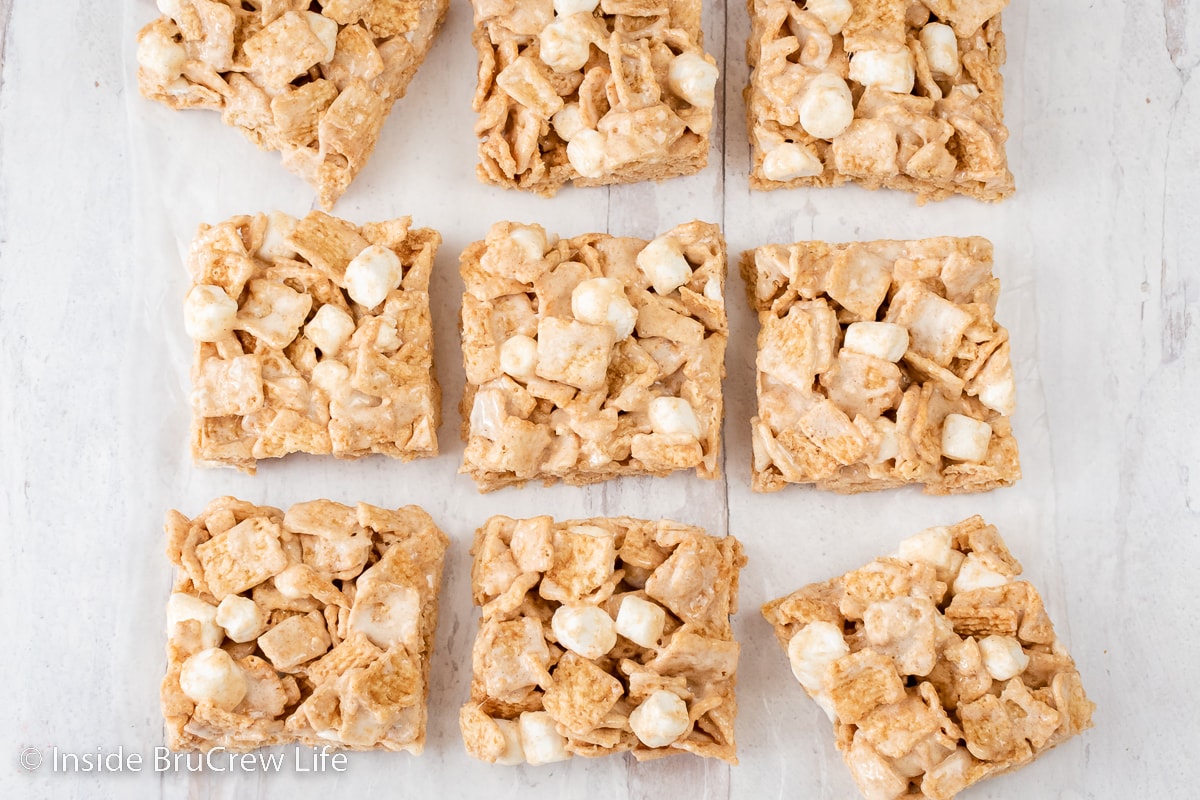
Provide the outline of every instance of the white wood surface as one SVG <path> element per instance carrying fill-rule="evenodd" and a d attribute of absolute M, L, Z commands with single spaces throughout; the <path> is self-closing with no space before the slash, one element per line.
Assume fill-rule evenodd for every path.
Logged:
<path fill-rule="evenodd" d="M 469 6 L 457 0 L 430 57 L 388 122 L 373 160 L 336 209 L 357 222 L 408 213 L 444 234 L 433 286 L 438 374 L 445 390 L 442 457 L 404 465 L 377 458 L 351 463 L 300 457 L 265 465 L 256 478 L 192 467 L 185 453 L 188 345 L 178 313 L 187 280 L 178 256 L 199 222 L 274 207 L 303 214 L 312 192 L 208 113 L 174 114 L 138 98 L 131 79 L 134 32 L 155 14 L 153 0 L 95 3 L 0 0 L 0 562 L 5 641 L 0 797 L 318 797 L 375 793 L 396 797 L 841 798 L 855 796 L 824 717 L 796 686 L 757 606 L 773 596 L 860 565 L 918 529 L 979 512 L 999 526 L 1046 600 L 1098 707 L 1095 729 L 1016 774 L 986 782 L 962 797 L 1169 798 L 1195 794 L 1200 603 L 1194 577 L 1200 558 L 1200 462 L 1198 450 L 1200 230 L 1200 7 L 1187 0 L 1015 0 L 1006 15 L 1009 152 L 1019 194 L 998 207 L 958 199 L 919 209 L 908 195 L 853 189 L 750 194 L 742 102 L 746 11 L 738 1 L 706 3 L 708 47 L 723 64 L 724 130 L 702 175 L 658 185 L 564 191 L 553 201 L 482 187 L 475 182 Z M 586 489 L 534 487 L 482 496 L 460 475 L 457 403 L 462 381 L 457 333 L 459 251 L 501 218 L 540 222 L 564 235 L 596 230 L 644 236 L 694 217 L 723 223 L 732 253 L 768 242 L 985 234 L 994 241 L 1004 290 L 999 318 L 1012 332 L 1020 391 L 1016 425 L 1026 476 L 1015 488 L 969 498 L 927 498 L 912 490 L 848 499 L 800 489 L 756 497 L 747 488 L 755 326 L 736 275 L 730 277 L 725 479 L 625 480 Z M 162 515 L 171 506 L 195 514 L 210 497 L 226 493 L 278 506 L 316 497 L 425 506 L 452 538 L 435 656 L 429 743 L 425 755 L 351 754 L 345 772 L 212 773 L 155 772 L 152 757 L 162 740 L 157 687 L 164 668 L 163 610 L 172 574 L 163 552 Z M 669 516 L 742 538 L 750 558 L 742 580 L 739 767 L 681 757 L 640 766 L 622 757 L 537 768 L 490 768 L 464 756 L 456 714 L 467 693 L 475 614 L 469 603 L 467 549 L 473 529 L 493 513 Z M 147 760 L 139 773 L 55 774 L 49 760 L 55 747 L 63 753 L 137 753 Z M 19 754 L 34 746 L 48 759 L 36 772 L 20 768 Z"/>

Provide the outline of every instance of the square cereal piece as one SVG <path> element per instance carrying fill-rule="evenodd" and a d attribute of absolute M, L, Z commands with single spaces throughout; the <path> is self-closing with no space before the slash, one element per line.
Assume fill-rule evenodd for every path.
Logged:
<path fill-rule="evenodd" d="M 475 29 L 473 40 L 479 55 L 478 83 L 474 101 L 480 161 L 477 173 L 482 182 L 553 196 L 569 180 L 582 187 L 656 180 L 697 173 L 706 165 L 718 73 L 715 59 L 702 49 L 701 0 L 515 0 L 506 2 L 473 0 Z"/>
<path fill-rule="evenodd" d="M 322 500 L 297 504 L 285 512 L 226 497 L 215 500 L 193 520 L 173 510 L 167 517 L 168 556 L 179 569 L 167 608 L 167 673 L 160 690 L 169 748 L 177 751 L 222 748 L 237 752 L 283 743 L 422 753 L 425 741 L 430 664 L 444 557 L 449 541 L 424 511 L 413 505 L 393 511 L 364 504 L 353 507 Z"/>
<path fill-rule="evenodd" d="M 1051 748 L 1091 727 L 1094 704 L 1087 699 L 1073 661 L 1057 637 L 1034 586 L 1017 578 L 1022 570 L 996 531 L 977 516 L 952 526 L 931 528 L 901 542 L 898 553 L 831 580 L 813 584 L 764 605 L 762 611 L 788 655 L 794 676 L 834 722 L 837 743 L 857 784 L 866 798 L 923 798 L 947 800 L 981 779 L 1024 765 Z"/>
<path fill-rule="evenodd" d="M 433 368 L 432 331 L 427 288 L 440 235 L 432 229 L 411 228 L 409 217 L 359 227 L 315 210 L 299 221 L 281 213 L 240 216 L 215 226 L 201 225 L 187 260 L 193 283 L 184 305 L 186 329 L 195 342 L 190 401 L 193 413 L 192 452 L 198 464 L 233 466 L 253 474 L 258 460 L 300 452 L 350 458 L 378 452 L 404 461 L 438 454 L 436 432 L 440 419 L 440 391 Z"/>
<path fill-rule="evenodd" d="M 519 520 L 496 515 L 475 533 L 472 592 L 483 613 L 474 646 L 471 698 L 460 710 L 460 726 L 468 753 L 490 763 L 539 765 L 581 756 L 594 757 L 630 750 L 639 761 L 685 752 L 737 763 L 734 737 L 736 668 L 740 649 L 732 637 L 730 616 L 736 612 L 739 570 L 747 563 L 737 539 L 708 536 L 702 529 L 666 520 L 647 521 L 623 517 L 556 522 L 548 516 Z"/>
<path fill-rule="evenodd" d="M 401 98 L 430 48 L 446 12 L 449 0 L 327 0 L 320 6 L 299 0 L 158 0 L 166 14 L 143 28 L 138 35 L 138 81 L 141 95 L 175 109 L 205 108 L 220 111 L 224 122 L 239 129 L 260 148 L 281 151 L 284 167 L 313 185 L 324 208 L 331 208 L 368 160 L 394 102 Z"/>
<path fill-rule="evenodd" d="M 680 225 L 652 241 L 595 234 L 549 240 L 541 227 L 502 222 L 492 226 L 486 240 L 470 245 L 460 257 L 465 289 L 462 313 L 463 356 L 467 380 L 462 406 L 465 453 L 461 472 L 472 475 L 482 492 L 535 479 L 581 485 L 625 475 L 661 475 L 688 468 L 705 478 L 718 477 L 725 349 L 728 329 L 724 305 L 725 245 L 717 225 L 695 222 Z"/>
<path fill-rule="evenodd" d="M 788 483 L 816 484 L 819 488 L 845 493 L 885 489 L 911 483 L 924 484 L 927 495 L 978 492 L 1013 484 L 1020 476 L 1018 451 L 1009 420 L 1015 408 L 1015 387 L 1007 331 L 993 319 L 1000 281 L 992 276 L 992 246 L 985 238 L 943 239 L 836 244 L 817 242 L 765 246 L 743 254 L 742 267 L 750 300 L 759 317 L 757 372 L 758 415 L 752 420 L 753 489 L 774 492 Z"/>
<path fill-rule="evenodd" d="M 916 192 L 918 203 L 943 199 L 957 193 L 988 201 L 1001 201 L 1015 192 L 1004 146 L 1009 134 L 1003 122 L 1003 80 L 999 71 L 1006 57 L 1000 13 L 1009 0 L 793 0 L 746 0 L 753 23 L 746 51 L 752 72 L 745 96 L 752 152 L 751 187 L 762 190 L 808 186 L 830 187 L 852 181 L 872 190 L 884 187 Z"/>

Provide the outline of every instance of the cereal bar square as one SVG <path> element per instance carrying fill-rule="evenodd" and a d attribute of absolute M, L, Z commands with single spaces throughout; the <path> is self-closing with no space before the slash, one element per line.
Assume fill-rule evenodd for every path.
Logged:
<path fill-rule="evenodd" d="M 300 452 L 350 458 L 378 452 L 403 460 L 438 454 L 436 431 L 440 418 L 440 392 L 433 369 L 432 332 L 427 288 L 440 235 L 432 229 L 411 228 L 409 217 L 359 227 L 315 210 L 300 221 L 281 213 L 240 216 L 214 226 L 202 225 L 188 255 L 188 267 L 194 282 L 184 303 L 186 329 L 195 342 L 190 402 L 193 413 L 192 454 L 204 466 L 230 465 L 253 474 L 258 460 Z"/>
<path fill-rule="evenodd" d="M 467 381 L 463 402 L 464 472 L 473 476 L 482 492 L 535 479 L 581 485 L 623 475 L 662 474 L 688 468 L 709 479 L 718 476 L 725 348 L 728 330 L 724 305 L 725 247 L 718 226 L 697 222 L 680 225 L 652 241 L 595 234 L 550 241 L 541 227 L 502 222 L 492 226 L 485 241 L 473 243 L 460 257 L 465 289 L 462 312 L 463 352 Z"/>
<path fill-rule="evenodd" d="M 239 129 L 260 148 L 281 151 L 285 167 L 314 186 L 325 209 L 331 208 L 368 160 L 394 102 L 401 98 L 430 48 L 446 12 L 449 0 L 329 0 L 319 5 L 300 0 L 158 0 L 164 14 L 138 33 L 138 83 L 142 95 L 174 109 L 204 108 L 220 111 L 224 122 Z"/>
<path fill-rule="evenodd" d="M 167 608 L 167 674 L 160 689 L 169 747 L 174 750 L 226 749 L 237 752 L 283 743 L 420 753 L 425 743 L 430 663 L 447 538 L 424 511 L 414 505 L 392 511 L 364 504 L 352 507 L 324 500 L 296 504 L 286 512 L 226 497 L 215 500 L 193 520 L 174 510 L 167 517 L 168 556 L 179 569 Z"/>
<path fill-rule="evenodd" d="M 745 94 L 752 153 L 750 184 L 755 189 L 808 186 L 836 186 L 851 180 L 871 189 L 885 187 L 916 192 L 919 204 L 959 193 L 987 201 L 1001 201 L 1015 191 L 1005 151 L 1008 132 L 1003 122 L 1003 81 L 999 70 L 1006 57 L 1000 14 L 1007 0 L 780 0 L 746 0 L 753 23 L 747 52 L 752 74 Z"/>
<path fill-rule="evenodd" d="M 480 58 L 475 104 L 481 165 L 476 169 L 481 182 L 553 195 L 568 181 L 585 186 L 663 179 L 696 173 L 706 165 L 718 73 L 714 58 L 702 49 L 701 0 L 517 0 L 501 3 L 473 0 L 475 28 L 473 39 Z"/>
<path fill-rule="evenodd" d="M 640 761 L 685 752 L 735 763 L 736 670 L 740 647 L 733 639 L 729 617 L 736 612 L 739 570 L 746 564 L 740 544 L 734 537 L 716 538 L 697 528 L 666 520 L 647 521 L 622 517 L 555 522 L 549 516 L 518 520 L 497 515 L 475 533 L 472 591 L 482 614 L 474 646 L 471 698 L 460 711 L 460 726 L 468 753 L 489 763 L 542 765 L 578 755 L 592 757 L 629 751 Z"/>
<path fill-rule="evenodd" d="M 758 414 L 752 421 L 753 489 L 774 492 L 788 483 L 816 484 L 820 488 L 851 494 L 920 482 L 928 494 L 975 493 L 1013 484 L 1020 476 L 1018 451 L 1009 420 L 1015 408 L 1015 386 L 1007 331 L 993 319 L 1000 283 L 992 274 L 992 245 L 985 238 L 941 239 L 835 244 L 815 242 L 765 246 L 743 254 L 742 271 L 752 306 L 759 314 L 757 373 Z"/>
<path fill-rule="evenodd" d="M 930 528 L 901 542 L 898 553 L 831 580 L 807 586 L 762 608 L 788 656 L 794 676 L 834 722 L 837 743 L 856 783 L 866 798 L 924 798 L 946 800 L 986 777 L 1020 767 L 1059 744 L 1091 727 L 1094 704 L 1087 699 L 1073 660 L 1056 636 L 1036 588 L 1017 579 L 1022 571 L 995 529 L 976 516 L 952 526 Z"/>

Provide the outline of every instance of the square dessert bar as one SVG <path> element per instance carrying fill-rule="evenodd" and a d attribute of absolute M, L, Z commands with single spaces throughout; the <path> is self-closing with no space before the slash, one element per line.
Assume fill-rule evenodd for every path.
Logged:
<path fill-rule="evenodd" d="M 192 452 L 197 462 L 206 466 L 229 465 L 253 474 L 257 460 L 301 452 L 351 458 L 378 452 L 403 460 L 436 454 L 441 395 L 433 369 L 432 332 L 427 288 L 440 235 L 432 229 L 411 228 L 409 217 L 359 227 L 315 210 L 300 221 L 281 213 L 237 217 L 215 226 L 202 225 L 188 255 L 188 267 L 194 282 L 184 306 L 186 329 L 195 342 L 190 402 L 193 413 Z"/>
<path fill-rule="evenodd" d="M 142 95 L 174 109 L 204 108 L 221 111 L 223 122 L 237 128 L 262 149 L 281 151 L 285 167 L 313 185 L 327 210 L 341 196 L 369 158 L 393 103 L 401 97 L 431 46 L 448 6 L 448 0 L 326 0 L 319 4 L 303 0 L 157 0 L 163 16 L 144 27 L 138 36 L 138 82 Z"/>
<path fill-rule="evenodd" d="M 841 577 L 808 586 L 762 607 L 787 655 L 796 678 L 833 720 L 837 743 L 861 792 L 870 800 L 918 799 L 945 800 L 984 778 L 1022 766 L 1057 745 L 1091 727 L 1094 704 L 1087 699 L 1073 661 L 1057 636 L 1034 586 L 1017 578 L 1022 570 L 993 527 L 974 516 L 956 525 L 929 529 L 901 542 L 897 555 L 878 559 Z"/>
<path fill-rule="evenodd" d="M 753 73 L 745 95 L 752 153 L 751 186 L 757 189 L 806 186 L 836 186 L 851 180 L 871 189 L 885 187 L 917 192 L 919 203 L 962 194 L 989 201 L 1001 201 L 1015 191 L 1005 152 L 1008 132 L 1003 122 L 1003 81 L 999 70 L 1006 57 L 1000 14 L 1007 0 L 816 0 L 747 0 L 753 24 L 746 54 Z"/>
<path fill-rule="evenodd" d="M 474 133 L 480 138 L 478 175 L 483 182 L 553 195 L 568 181 L 587 186 L 661 179 L 696 173 L 706 165 L 718 73 L 714 58 L 702 50 L 701 0 L 472 0 L 479 68 L 474 107 L 479 116 Z"/>
<path fill-rule="evenodd" d="M 752 421 L 753 489 L 773 492 L 788 483 L 814 483 L 820 488 L 851 494 L 921 482 L 928 494 L 980 492 L 1011 484 L 1020 477 L 1018 451 L 1009 420 L 1015 408 L 1015 387 L 1007 331 L 993 319 L 1000 281 L 992 276 L 992 245 L 978 237 L 838 244 L 815 242 L 765 246 L 743 254 L 742 267 L 750 300 L 759 317 L 757 372 L 758 414 Z"/>
<path fill-rule="evenodd" d="M 491 227 L 486 240 L 470 245 L 460 257 L 465 289 L 462 312 L 463 352 L 467 381 L 462 405 L 465 451 L 462 472 L 470 474 L 483 492 L 533 479 L 581 485 L 623 475 L 662 474 L 693 467 L 703 478 L 718 476 L 725 349 L 728 329 L 724 305 L 725 245 L 717 226 L 698 221 L 678 226 L 652 241 L 594 234 L 550 241 L 541 227 L 502 222 Z"/>
<path fill-rule="evenodd" d="M 173 510 L 167 517 L 168 555 L 179 570 L 168 605 L 168 669 L 160 690 L 169 746 L 175 750 L 223 748 L 234 752 L 283 743 L 421 753 L 425 740 L 429 672 L 444 555 L 450 542 L 421 508 L 410 506 L 393 511 L 364 504 L 351 507 L 323 500 L 297 504 L 286 512 L 225 497 L 215 500 L 193 520 Z"/>
<path fill-rule="evenodd" d="M 472 591 L 482 614 L 474 646 L 471 700 L 461 708 L 460 725 L 468 753 L 489 763 L 539 765 L 581 756 L 594 757 L 630 750 L 639 761 L 685 752 L 735 763 L 736 670 L 740 646 L 733 640 L 729 615 L 736 613 L 739 571 L 746 562 L 737 539 L 707 536 L 702 529 L 668 521 L 602 518 L 556 523 L 549 517 L 516 520 L 497 515 L 477 531 L 473 548 Z"/>

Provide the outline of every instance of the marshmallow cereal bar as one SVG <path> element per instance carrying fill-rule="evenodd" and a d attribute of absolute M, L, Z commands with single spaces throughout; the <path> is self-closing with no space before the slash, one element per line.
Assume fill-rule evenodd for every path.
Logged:
<path fill-rule="evenodd" d="M 345 191 L 369 158 L 393 103 L 401 97 L 430 48 L 447 9 L 449 0 L 325 0 L 320 4 L 302 0 L 156 0 L 162 16 L 142 29 L 138 36 L 138 83 L 142 95 L 174 109 L 204 108 L 220 111 L 224 122 L 239 129 L 260 148 L 282 152 L 284 166 L 311 184 L 327 210 Z"/>
<path fill-rule="evenodd" d="M 257 460 L 301 452 L 351 458 L 378 452 L 403 460 L 437 454 L 440 392 L 432 367 L 432 332 L 427 289 L 440 234 L 430 229 L 411 228 L 409 217 L 359 227 L 315 210 L 299 221 L 281 213 L 240 216 L 215 226 L 201 225 L 187 259 L 193 282 L 184 304 L 185 325 L 195 344 L 190 402 L 193 413 L 192 452 L 197 462 L 206 466 L 228 465 L 253 474 Z"/>
<path fill-rule="evenodd" d="M 947 800 L 980 780 L 1021 766 L 1090 727 L 1094 704 L 1088 700 L 1072 658 L 1057 637 L 1036 588 L 1017 579 L 1022 570 L 993 527 L 974 516 L 954 526 L 930 528 L 900 543 L 899 551 L 838 578 L 808 586 L 762 607 L 789 659 L 794 676 L 834 722 L 837 743 L 857 785 L 868 800 Z"/>
<path fill-rule="evenodd" d="M 752 72 L 745 99 L 752 152 L 751 187 L 758 189 L 806 186 L 836 186 L 851 180 L 871 189 L 885 187 L 917 192 L 918 203 L 962 194 L 989 201 L 1001 201 L 1015 191 L 1004 148 L 1008 133 L 1003 121 L 1003 81 L 999 70 L 1006 57 L 1000 15 L 1006 0 L 747 0 L 753 22 L 747 53 Z"/>
<path fill-rule="evenodd" d="M 297 504 L 286 512 L 225 497 L 215 500 L 194 520 L 172 510 L 167 517 L 168 555 L 179 570 L 168 605 L 167 674 L 160 689 L 169 747 L 175 750 L 209 750 L 216 747 L 239 752 L 281 743 L 421 753 L 425 740 L 430 663 L 444 555 L 449 541 L 422 509 L 411 506 L 392 511 L 363 504 L 351 507 L 323 500 Z"/>
<path fill-rule="evenodd" d="M 718 71 L 714 58 L 702 49 L 700 0 L 472 0 L 479 68 L 474 107 L 479 115 L 475 131 L 480 140 L 478 176 L 487 183 L 552 195 L 568 181 L 584 186 L 662 179 L 699 172 L 707 162 Z"/>
<path fill-rule="evenodd" d="M 461 255 L 461 269 L 466 288 L 462 307 L 463 352 L 467 383 L 462 405 L 465 451 L 462 471 L 473 476 L 482 492 L 535 479 L 581 485 L 623 475 L 662 474 L 691 468 L 706 479 L 718 476 L 725 348 L 728 328 L 724 305 L 725 245 L 717 226 L 696 221 L 679 226 L 650 241 L 597 234 L 550 240 L 541 227 L 501 222 Z"/>
<path fill-rule="evenodd" d="M 774 492 L 788 483 L 816 484 L 820 488 L 846 493 L 885 489 L 911 483 L 924 484 L 926 494 L 979 492 L 1013 484 L 1020 476 L 1018 451 L 1009 420 L 1015 408 L 1015 385 L 1007 331 L 993 319 L 1000 283 L 992 274 L 992 245 L 979 237 L 836 244 L 817 242 L 765 246 L 743 254 L 742 268 L 752 306 L 759 314 L 757 373 L 758 414 L 752 421 L 753 489 Z"/>
<path fill-rule="evenodd" d="M 490 763 L 541 765 L 580 756 L 594 757 L 631 750 L 638 761 L 686 752 L 736 763 L 734 735 L 736 670 L 740 647 L 733 639 L 729 615 L 736 613 L 739 569 L 746 563 L 737 539 L 707 536 L 703 530 L 669 521 L 602 518 L 555 523 L 549 516 L 520 520 L 497 516 L 475 533 L 472 589 L 482 614 L 474 646 L 471 698 L 460 710 L 460 725 L 468 753 Z"/>

